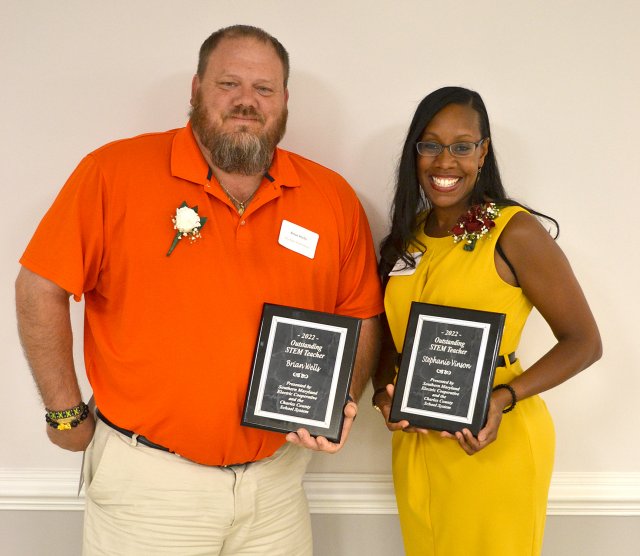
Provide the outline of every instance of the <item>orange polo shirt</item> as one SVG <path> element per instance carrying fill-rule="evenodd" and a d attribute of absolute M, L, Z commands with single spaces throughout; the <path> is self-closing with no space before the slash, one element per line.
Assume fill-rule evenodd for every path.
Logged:
<path fill-rule="evenodd" d="M 39 225 L 20 262 L 24 266 L 71 292 L 76 300 L 85 297 L 84 362 L 98 407 L 111 421 L 197 462 L 218 466 L 266 458 L 284 443 L 284 435 L 240 425 L 263 303 L 267 302 L 365 318 L 374 316 L 383 310 L 372 241 L 366 216 L 352 189 L 337 173 L 292 153 L 278 149 L 268 173 L 243 216 L 239 216 L 215 179 L 207 180 L 208 168 L 190 127 L 108 143 L 82 160 Z M 166 255 L 174 237 L 172 217 L 184 200 L 207 220 L 197 241 L 181 240 L 170 256 Z M 313 259 L 295 252 L 277 243 L 283 219 L 320 235 Z"/>

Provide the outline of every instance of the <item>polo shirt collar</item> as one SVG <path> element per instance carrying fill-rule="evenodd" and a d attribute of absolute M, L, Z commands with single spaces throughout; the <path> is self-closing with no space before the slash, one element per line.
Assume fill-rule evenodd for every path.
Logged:
<path fill-rule="evenodd" d="M 178 130 L 173 140 L 171 155 L 171 173 L 175 177 L 205 186 L 207 182 L 208 165 L 195 139 L 190 121 L 186 126 Z M 265 177 L 276 187 L 300 187 L 300 178 L 291 160 L 291 153 L 285 150 L 277 148 L 271 165 Z"/>
<path fill-rule="evenodd" d="M 205 185 L 207 181 L 208 165 L 194 137 L 190 121 L 187 126 L 178 130 L 173 140 L 171 155 L 171 174 L 175 177 L 187 180 L 194 183 Z"/>
<path fill-rule="evenodd" d="M 291 160 L 291 153 L 283 149 L 277 148 L 271 165 L 266 175 L 267 179 L 272 182 L 274 186 L 287 187 L 298 187 L 301 185 L 300 178 Z"/>

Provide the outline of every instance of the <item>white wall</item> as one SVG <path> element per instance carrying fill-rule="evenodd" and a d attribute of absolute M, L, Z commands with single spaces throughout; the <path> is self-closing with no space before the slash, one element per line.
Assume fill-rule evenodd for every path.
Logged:
<path fill-rule="evenodd" d="M 29 496 L 42 496 L 30 479 L 44 468 L 46 477 L 77 468 L 80 457 L 57 450 L 45 442 L 43 412 L 18 345 L 13 306 L 13 285 L 19 258 L 38 221 L 82 155 L 112 139 L 181 126 L 186 120 L 191 80 L 200 43 L 215 29 L 238 22 L 261 26 L 279 38 L 291 53 L 290 122 L 284 146 L 338 170 L 354 185 L 368 213 L 377 243 L 384 236 L 395 165 L 405 131 L 418 101 L 432 89 L 449 84 L 468 86 L 482 93 L 492 118 L 494 142 L 509 193 L 560 220 L 563 229 L 559 242 L 571 260 L 601 327 L 606 355 L 593 368 L 545 396 L 555 417 L 558 439 L 556 471 L 575 488 L 567 491 L 557 479 L 556 514 L 572 503 L 588 515 L 602 515 L 602 505 L 580 506 L 587 490 L 623 515 L 640 515 L 640 447 L 632 439 L 640 424 L 636 398 L 640 388 L 638 326 L 639 236 L 637 232 L 640 105 L 639 35 L 640 4 L 632 0 L 595 1 L 541 0 L 537 2 L 457 0 L 335 1 L 308 3 L 285 0 L 258 1 L 78 0 L 4 0 L 0 6 L 0 74 L 3 84 L 0 90 L 2 212 L 0 219 L 0 365 L 3 386 L 0 390 L 0 488 L 0 510 L 13 511 Z M 314 458 L 309 471 L 340 479 L 342 473 L 363 473 L 384 478 L 389 476 L 389 438 L 380 420 L 364 403 L 350 444 L 339 456 Z M 547 349 L 553 338 L 539 317 L 531 318 L 519 354 L 527 365 Z M 74 309 L 75 329 L 81 330 L 81 306 Z M 353 477 L 367 488 L 372 484 L 367 477 Z M 20 485 L 8 504 L 10 485 Z M 377 526 L 367 534 L 385 536 Z M 371 506 L 387 506 L 374 496 Z"/>

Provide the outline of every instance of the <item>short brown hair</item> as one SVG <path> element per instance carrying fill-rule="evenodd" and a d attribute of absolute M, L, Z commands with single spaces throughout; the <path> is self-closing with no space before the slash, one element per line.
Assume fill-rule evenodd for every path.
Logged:
<path fill-rule="evenodd" d="M 210 55 L 222 39 L 242 38 L 252 38 L 264 43 L 272 45 L 281 61 L 283 66 L 284 82 L 284 86 L 287 86 L 290 71 L 289 58 L 288 53 L 281 43 L 274 37 L 265 31 L 257 27 L 245 25 L 235 25 L 220 29 L 211 34 L 203 43 L 200 48 L 197 71 L 198 77 L 203 78 Z"/>

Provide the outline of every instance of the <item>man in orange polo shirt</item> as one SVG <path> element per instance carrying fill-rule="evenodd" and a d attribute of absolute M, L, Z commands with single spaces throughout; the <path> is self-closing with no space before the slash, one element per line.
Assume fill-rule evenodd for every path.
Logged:
<path fill-rule="evenodd" d="M 276 148 L 286 129 L 289 63 L 287 52 L 275 38 L 255 27 L 235 26 L 216 31 L 201 46 L 197 74 L 193 77 L 190 122 L 185 128 L 113 142 L 84 157 L 41 222 L 23 256 L 15 291 L 21 340 L 47 410 L 49 440 L 67 450 L 86 450 L 84 471 L 87 497 L 84 554 L 262 554 L 311 555 L 310 526 L 301 482 L 311 450 L 334 452 L 343 446 L 358 408 L 354 402 L 346 403 L 343 436 L 337 445 L 302 429 L 286 434 L 244 427 L 240 423 L 262 308 L 265 302 L 363 318 L 350 395 L 357 401 L 378 358 L 378 321 L 382 306 L 372 242 L 366 216 L 352 189 L 339 175 L 298 155 Z M 85 296 L 85 364 L 98 409 L 97 420 L 82 401 L 73 363 L 68 302 Z"/>

